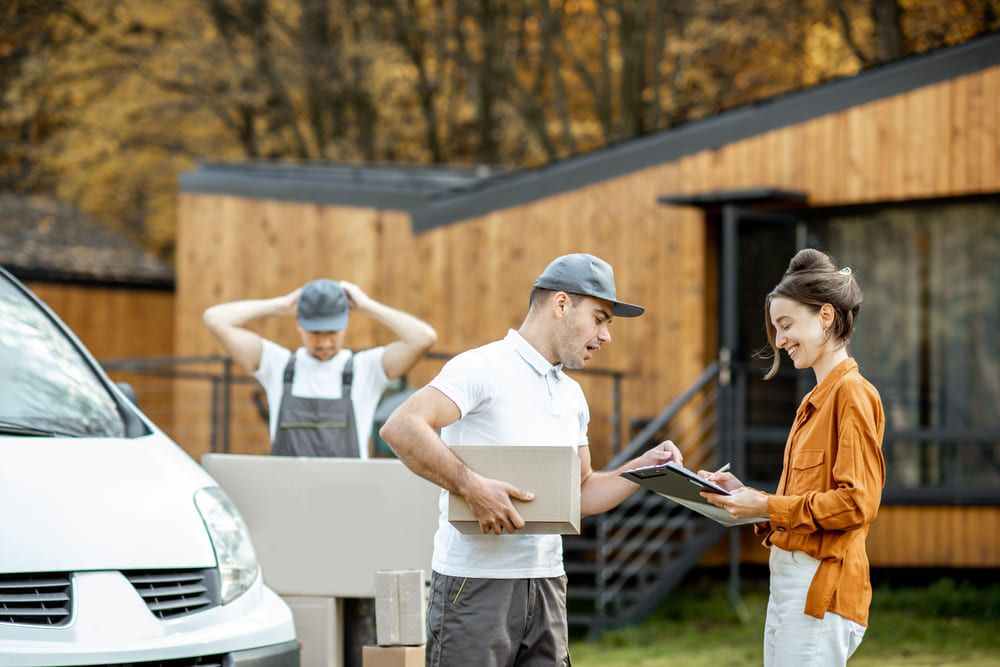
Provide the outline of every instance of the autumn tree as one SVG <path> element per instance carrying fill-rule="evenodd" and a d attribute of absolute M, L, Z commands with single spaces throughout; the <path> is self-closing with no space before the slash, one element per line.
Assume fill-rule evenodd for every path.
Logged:
<path fill-rule="evenodd" d="M 53 195 L 74 204 L 142 240 L 167 257 L 171 253 L 177 175 L 199 159 L 479 164 L 525 167 L 563 158 L 900 58 L 999 29 L 1000 0 L 719 0 L 715 2 L 640 0 L 175 0 L 166 4 L 140 0 L 10 0 L 0 12 L 0 188 Z"/>

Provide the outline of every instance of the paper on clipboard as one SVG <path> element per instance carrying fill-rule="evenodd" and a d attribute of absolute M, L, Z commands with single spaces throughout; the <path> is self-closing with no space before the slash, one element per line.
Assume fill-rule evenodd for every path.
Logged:
<path fill-rule="evenodd" d="M 639 468 L 622 472 L 621 476 L 631 480 L 639 485 L 726 526 L 743 525 L 769 521 L 765 516 L 745 519 L 735 519 L 726 511 L 708 502 L 699 493 L 704 490 L 727 495 L 732 495 L 721 487 L 700 477 L 695 473 L 671 461 L 661 465 Z"/>

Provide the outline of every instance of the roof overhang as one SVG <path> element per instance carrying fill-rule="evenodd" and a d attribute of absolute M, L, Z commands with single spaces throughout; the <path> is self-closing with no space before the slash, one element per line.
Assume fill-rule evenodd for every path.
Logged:
<path fill-rule="evenodd" d="M 537 168 L 508 173 L 435 195 L 412 213 L 414 231 L 422 231 L 484 215 L 497 210 L 517 206 L 608 180 L 793 125 L 1000 65 L 1000 33 L 992 33 L 954 47 L 949 47 L 872 68 L 858 74 L 783 95 L 642 137 L 630 140 Z"/>

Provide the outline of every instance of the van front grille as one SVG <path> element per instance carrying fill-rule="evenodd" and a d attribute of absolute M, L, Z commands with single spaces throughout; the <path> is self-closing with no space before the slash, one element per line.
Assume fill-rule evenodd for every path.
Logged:
<path fill-rule="evenodd" d="M 45 626 L 65 626 L 70 620 L 72 611 L 72 594 L 71 575 L 67 573 L 31 573 L 29 574 L 0 574 L 0 623 Z"/>
<path fill-rule="evenodd" d="M 218 570 L 214 568 L 191 570 L 153 570 L 127 571 L 123 573 L 146 603 L 151 612 L 162 619 L 171 619 L 202 611 L 220 605 L 221 599 Z"/>

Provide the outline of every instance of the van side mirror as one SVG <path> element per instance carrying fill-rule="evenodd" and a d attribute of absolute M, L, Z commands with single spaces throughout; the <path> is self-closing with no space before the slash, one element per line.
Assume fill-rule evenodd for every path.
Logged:
<path fill-rule="evenodd" d="M 119 410 L 124 421 L 125 429 L 125 433 L 127 437 L 139 437 L 151 433 L 138 415 L 138 403 L 136 394 L 134 389 L 129 383 L 123 382 L 115 382 L 115 384 L 132 405 L 135 409 L 134 410 L 123 403 L 119 404 Z"/>
<path fill-rule="evenodd" d="M 126 397 L 130 400 L 132 404 L 138 407 L 138 400 L 134 389 L 128 382 L 115 382 L 116 385 Z"/>

